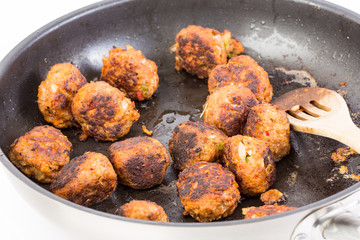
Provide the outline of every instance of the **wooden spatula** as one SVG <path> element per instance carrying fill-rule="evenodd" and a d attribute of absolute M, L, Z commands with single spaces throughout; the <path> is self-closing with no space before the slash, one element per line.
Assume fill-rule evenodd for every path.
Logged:
<path fill-rule="evenodd" d="M 339 141 L 350 147 L 360 154 L 360 130 L 353 122 L 350 116 L 346 102 L 339 94 L 334 91 L 323 88 L 311 87 L 309 88 L 300 88 L 289 92 L 276 99 L 273 103 L 286 112 L 293 130 L 328 137 Z"/>

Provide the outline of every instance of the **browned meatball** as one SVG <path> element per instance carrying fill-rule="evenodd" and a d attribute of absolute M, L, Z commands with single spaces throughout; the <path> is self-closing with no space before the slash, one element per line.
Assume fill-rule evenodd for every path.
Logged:
<path fill-rule="evenodd" d="M 258 104 L 258 102 L 255 96 L 250 89 L 244 87 L 236 86 L 232 86 L 231 85 L 220 88 L 207 97 L 207 100 L 203 107 L 204 111 L 203 117 L 205 122 L 220 129 L 228 136 L 232 136 L 237 134 L 242 133 L 247 117 L 249 109 L 254 106 Z"/>
<path fill-rule="evenodd" d="M 255 95 L 257 99 L 261 102 L 265 103 L 269 102 L 272 98 L 273 94 L 273 89 L 270 83 L 267 72 L 253 59 L 249 56 L 245 55 L 240 55 L 230 59 L 227 64 L 218 65 L 212 70 L 209 76 L 208 84 L 209 92 L 212 93 L 216 89 L 228 85 L 236 85 L 246 87 L 250 89 Z"/>
<path fill-rule="evenodd" d="M 169 222 L 168 216 L 166 214 L 163 208 L 155 203 L 155 202 L 140 200 L 133 200 L 123 205 L 119 208 L 116 210 L 115 214 L 118 215 L 130 218 L 144 220 L 154 221 L 165 222 Z"/>
<path fill-rule="evenodd" d="M 87 83 L 85 78 L 75 66 L 69 63 L 61 63 L 53 66 L 50 70 L 45 81 L 42 81 L 38 89 L 38 106 L 46 121 L 53 124 L 56 128 L 67 128 L 76 125 L 71 112 L 71 105 L 73 97 L 81 87 Z"/>
<path fill-rule="evenodd" d="M 198 162 L 187 168 L 179 174 L 179 178 L 177 184 L 178 193 L 182 204 L 184 206 L 186 214 L 190 214 L 195 220 L 202 222 L 207 222 L 219 219 L 231 215 L 234 211 L 240 199 L 240 193 L 234 175 L 228 170 L 223 167 L 218 163 Z"/>
<path fill-rule="evenodd" d="M 274 204 L 276 205 L 265 205 L 258 207 L 254 207 L 244 208 L 243 211 L 244 216 L 245 214 L 245 219 L 252 219 L 270 215 L 272 215 L 296 209 L 296 207 L 289 207 L 285 205 L 280 205 Z"/>
<path fill-rule="evenodd" d="M 224 146 L 227 136 L 218 129 L 206 123 L 196 122 L 185 122 L 178 125 L 173 131 L 172 136 L 169 142 L 169 151 L 171 155 L 174 162 L 174 167 L 179 170 L 182 170 L 192 165 L 197 162 L 201 161 L 212 162 L 217 162 L 222 154 Z"/>
<path fill-rule="evenodd" d="M 275 164 L 272 158 L 271 152 L 268 146 L 261 140 L 246 136 L 237 135 L 230 138 L 228 140 L 225 144 L 223 159 L 224 161 L 224 165 L 228 168 L 235 174 L 237 182 L 239 183 L 241 193 L 251 196 L 260 194 L 267 190 L 274 182 L 276 175 Z"/>
<path fill-rule="evenodd" d="M 176 52 L 175 63 L 175 68 L 178 72 L 183 69 L 191 74 L 196 75 L 200 78 L 207 78 L 212 69 L 221 64 L 226 64 L 228 56 L 231 57 L 241 53 L 245 50 L 239 41 L 231 37 L 231 32 L 226 30 L 222 33 L 214 29 L 191 25 L 183 29 L 176 35 L 176 42 L 173 47 Z"/>
<path fill-rule="evenodd" d="M 109 147 L 109 151 L 115 170 L 118 174 L 120 183 L 136 189 L 146 189 L 162 183 L 165 176 L 166 170 L 170 163 L 170 158 L 166 149 L 157 139 L 146 137 L 135 137 L 133 138 L 129 138 L 123 141 L 114 143 Z"/>
<path fill-rule="evenodd" d="M 61 131 L 53 127 L 44 125 L 36 127 L 15 140 L 10 147 L 9 157 L 12 163 L 24 173 L 28 176 L 33 178 L 40 182 L 46 183 L 50 183 L 62 168 L 70 159 L 70 153 L 72 150 L 72 145 L 68 140 L 66 136 L 61 133 Z"/>
<path fill-rule="evenodd" d="M 101 153 L 87 152 L 86 153 L 73 159 L 63 167 L 60 173 L 56 177 L 50 186 L 50 190 L 57 195 L 63 198 L 78 204 L 86 206 L 89 206 L 103 201 L 109 197 L 115 189 L 117 184 L 117 176 L 108 158 Z"/>
<path fill-rule="evenodd" d="M 82 87 L 74 97 L 71 108 L 75 119 L 81 126 L 82 130 L 84 133 L 83 137 L 92 136 L 97 140 L 110 141 L 114 141 L 128 133 L 133 123 L 137 121 L 140 116 L 138 112 L 135 108 L 135 103 L 128 98 L 118 89 L 111 86 L 108 83 L 101 81 L 89 83 Z"/>
<path fill-rule="evenodd" d="M 111 85 L 125 91 L 132 100 L 137 100 L 142 101 L 151 97 L 158 87 L 159 79 L 157 72 L 157 67 L 154 61 L 146 59 L 140 50 L 136 50 L 127 44 L 125 51 L 119 47 L 109 51 L 109 57 L 105 56 L 103 59 L 103 66 L 101 70 L 101 76 L 100 80 L 108 82 Z"/>
<path fill-rule="evenodd" d="M 253 107 L 249 112 L 248 118 L 244 128 L 244 135 L 250 136 L 259 139 L 263 140 L 270 148 L 273 154 L 274 161 L 279 161 L 283 157 L 290 153 L 290 125 L 285 112 L 281 110 L 276 106 L 271 104 L 260 104 Z"/>

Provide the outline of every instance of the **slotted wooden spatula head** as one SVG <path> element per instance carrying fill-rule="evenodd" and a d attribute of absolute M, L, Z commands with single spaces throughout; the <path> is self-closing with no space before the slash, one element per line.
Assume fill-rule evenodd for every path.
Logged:
<path fill-rule="evenodd" d="M 359 153 L 360 151 L 360 131 L 354 124 L 351 119 L 346 102 L 339 94 L 334 91 L 323 88 L 312 87 L 308 88 L 300 88 L 289 92 L 277 98 L 273 103 L 286 112 L 293 130 L 303 132 L 319 135 L 335 139 L 349 146 Z"/>

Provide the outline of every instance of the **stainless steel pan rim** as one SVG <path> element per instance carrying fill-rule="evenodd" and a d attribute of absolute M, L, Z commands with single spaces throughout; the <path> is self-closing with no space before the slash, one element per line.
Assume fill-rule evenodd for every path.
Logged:
<path fill-rule="evenodd" d="M 167 223 L 151 221 L 146 221 L 128 218 L 120 216 L 99 211 L 79 205 L 64 199 L 46 190 L 39 186 L 19 171 L 8 159 L 0 149 L 0 159 L 4 166 L 13 174 L 18 178 L 25 184 L 29 186 L 33 189 L 55 201 L 57 201 L 61 203 L 82 211 L 88 212 L 88 213 L 108 218 L 115 219 L 137 223 L 145 224 L 162 226 L 181 227 L 204 227 L 223 226 L 227 226 L 243 224 L 250 224 L 254 222 L 270 221 L 273 219 L 289 216 L 308 209 L 315 209 L 337 201 L 349 195 L 354 192 L 360 188 L 360 183 L 355 184 L 352 186 L 340 192 L 329 197 L 305 206 L 295 209 L 291 211 L 279 214 L 264 217 L 255 219 L 240 220 L 226 221 L 222 221 L 206 223 L 183 223 L 173 222 Z"/>
<path fill-rule="evenodd" d="M 250 224 L 254 222 L 271 221 L 272 219 L 283 218 L 308 209 L 316 209 L 346 197 L 360 188 L 360 183 L 357 183 L 350 187 L 329 197 L 288 212 L 256 219 L 227 221 L 206 223 L 163 223 L 131 219 L 99 211 L 78 205 L 63 199 L 55 195 L 39 186 L 20 172 L 9 160 L 0 149 L 0 160 L 5 167 L 17 178 L 34 190 L 54 200 L 79 210 L 104 217 L 143 224 L 178 227 L 199 227 L 226 226 L 242 224 Z M 0 64 L 0 76 L 2 76 L 6 69 L 21 52 L 24 48 L 32 45 L 32 43 L 52 29 L 63 25 L 72 20 L 95 11 L 98 11 L 105 8 L 131 1 L 132 0 L 123 0 L 121 1 L 107 1 L 96 3 L 73 12 L 62 17 L 46 25 L 26 38 L 20 43 L 4 58 Z M 360 25 L 360 16 L 352 11 L 322 0 L 314 0 L 310 2 L 306 1 L 295 1 L 298 2 L 305 2 L 325 10 L 342 15 Z"/>

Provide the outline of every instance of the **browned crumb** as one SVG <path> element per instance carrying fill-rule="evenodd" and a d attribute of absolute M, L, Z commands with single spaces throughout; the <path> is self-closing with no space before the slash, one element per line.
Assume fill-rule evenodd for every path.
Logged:
<path fill-rule="evenodd" d="M 344 82 L 339 83 L 340 86 L 344 86 L 348 83 L 344 81 Z"/>
<path fill-rule="evenodd" d="M 242 208 L 242 214 L 245 215 L 252 209 L 257 208 L 255 207 L 248 207 L 246 208 Z"/>
<path fill-rule="evenodd" d="M 284 212 L 291 210 L 296 209 L 296 207 L 289 207 L 285 205 L 279 205 L 275 204 L 273 205 L 265 205 L 258 207 L 254 207 L 244 208 L 243 207 L 242 212 L 245 216 L 245 219 L 252 219 L 270 215 L 272 215 Z"/>
<path fill-rule="evenodd" d="M 339 169 L 339 173 L 343 175 L 345 179 L 346 178 L 349 178 L 356 181 L 360 181 L 360 175 L 353 174 L 349 174 L 348 167 L 344 165 L 341 165 Z"/>
<path fill-rule="evenodd" d="M 84 140 L 85 142 L 88 137 L 88 135 L 84 133 L 82 133 L 79 137 L 79 141 L 83 142 Z"/>
<path fill-rule="evenodd" d="M 145 125 L 142 125 L 142 131 L 146 134 L 150 136 L 153 134 L 153 131 L 147 129 Z"/>
<path fill-rule="evenodd" d="M 346 174 L 348 174 L 348 167 L 344 165 L 341 165 L 339 169 L 339 173 L 343 175 Z"/>
<path fill-rule="evenodd" d="M 339 148 L 336 150 L 337 151 L 332 153 L 331 158 L 334 162 L 342 162 L 346 161 L 347 157 L 351 155 L 357 154 L 358 153 L 349 147 L 347 146 L 344 147 Z"/>
<path fill-rule="evenodd" d="M 360 181 L 360 175 L 352 174 L 349 176 L 350 178 L 356 181 Z"/>
<path fill-rule="evenodd" d="M 269 205 L 276 203 L 278 203 L 286 200 L 285 197 L 285 196 L 283 193 L 276 189 L 272 189 L 265 192 L 260 195 L 260 199 L 264 204 Z"/>

